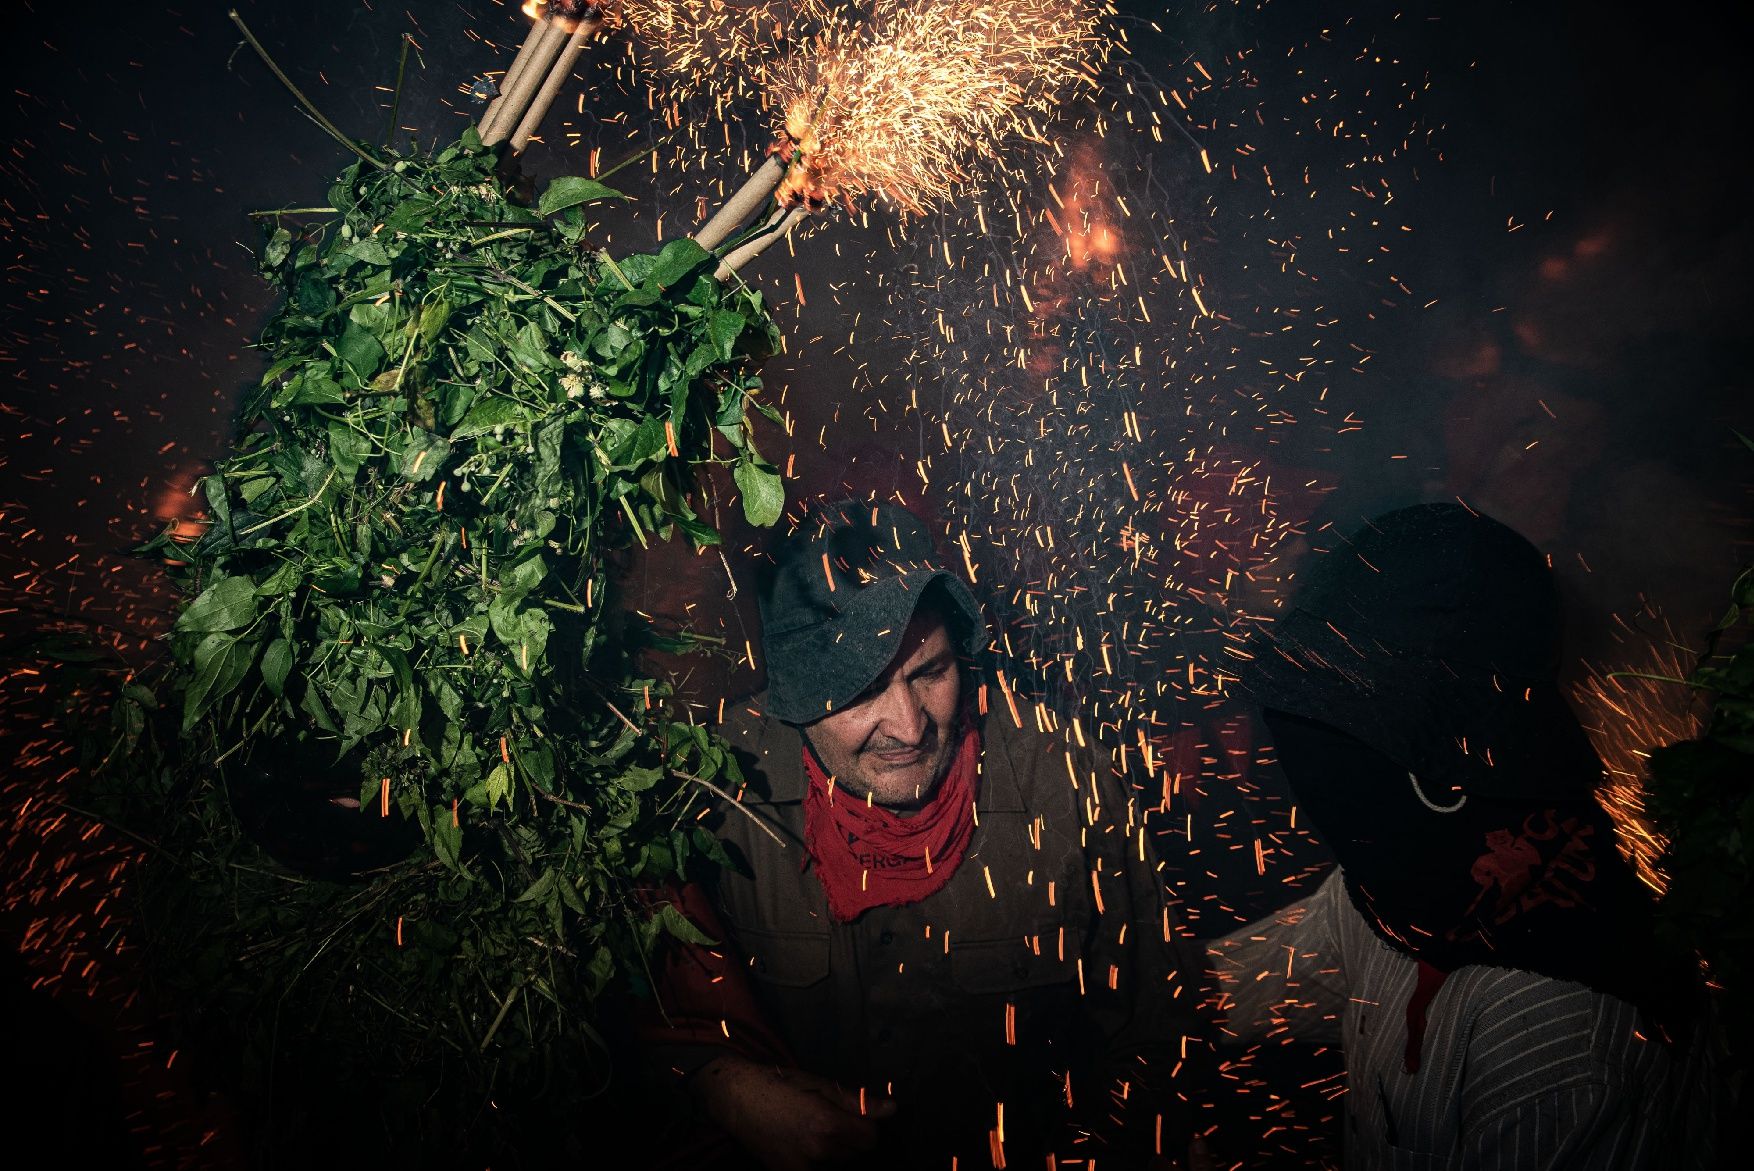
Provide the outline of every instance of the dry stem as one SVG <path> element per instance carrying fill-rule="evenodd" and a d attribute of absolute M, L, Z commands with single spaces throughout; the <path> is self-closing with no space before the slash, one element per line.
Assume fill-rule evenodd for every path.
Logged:
<path fill-rule="evenodd" d="M 717 278 L 724 281 L 789 233 L 809 212 L 801 206 L 776 211 L 764 225 L 760 232 L 727 255 L 716 272 Z"/>
<path fill-rule="evenodd" d="M 545 21 L 540 24 L 542 31 L 524 68 L 513 82 L 503 87 L 499 103 L 490 120 L 485 120 L 480 130 L 482 141 L 488 145 L 495 145 L 509 138 L 539 88 L 546 79 L 549 67 L 566 42 L 569 34 L 555 22 Z"/>
<path fill-rule="evenodd" d="M 539 91 L 535 96 L 511 137 L 511 148 L 514 153 L 523 150 L 531 136 L 535 133 L 561 89 L 570 77 L 574 66 L 588 41 L 601 25 L 601 18 L 581 22 L 550 69 Z"/>
<path fill-rule="evenodd" d="M 478 126 L 478 132 L 485 138 L 487 131 L 496 120 L 511 87 L 515 85 L 526 68 L 535 49 L 547 32 L 546 22 L 540 20 L 531 24 L 517 54 L 501 80 L 499 87 L 499 94 L 486 109 Z"/>
<path fill-rule="evenodd" d="M 745 183 L 694 235 L 694 239 L 702 248 L 711 251 L 741 227 L 744 223 L 766 200 L 781 181 L 787 165 L 776 155 L 770 155 L 763 164 Z"/>

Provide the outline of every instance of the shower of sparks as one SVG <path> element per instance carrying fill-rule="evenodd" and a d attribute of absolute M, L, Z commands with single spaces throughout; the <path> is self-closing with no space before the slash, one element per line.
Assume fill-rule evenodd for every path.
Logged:
<path fill-rule="evenodd" d="M 1591 666 L 1573 693 L 1591 740 L 1606 769 L 1606 780 L 1597 795 L 1615 823 L 1621 852 L 1643 882 L 1659 895 L 1667 889 L 1668 879 L 1657 863 L 1667 843 L 1652 825 L 1645 808 L 1651 750 L 1698 736 L 1702 730 L 1703 705 L 1691 687 L 1666 681 L 1683 679 L 1692 669 L 1691 656 L 1677 648 L 1672 637 L 1662 642 L 1640 638 L 1641 652 L 1630 662 L 1612 671 Z"/>
<path fill-rule="evenodd" d="M 792 167 L 780 189 L 782 203 L 819 206 L 838 198 L 849 206 L 861 196 L 879 196 L 912 213 L 947 201 L 970 181 L 975 164 L 994 161 L 1005 142 L 1016 134 L 1039 139 L 1057 98 L 1066 87 L 1090 84 L 1105 54 L 1096 9 L 1077 0 L 947 0 L 930 4 L 883 0 L 864 23 L 835 22 L 817 37 L 808 51 L 785 58 L 773 66 L 767 96 L 783 116 L 784 147 L 792 152 Z"/>
<path fill-rule="evenodd" d="M 741 4 L 722 0 L 636 0 L 622 9 L 653 64 L 655 79 L 672 99 L 708 95 L 721 115 L 731 99 L 749 100 L 758 98 L 756 79 L 762 65 L 835 19 L 833 0 L 745 0 Z"/>
<path fill-rule="evenodd" d="M 1170 5 L 1160 30 L 1124 21 L 1019 85 L 1018 116 L 926 156 L 936 187 L 859 172 L 832 194 L 884 196 L 924 217 L 830 221 L 808 264 L 775 263 L 751 277 L 794 324 L 770 383 L 787 425 L 770 452 L 810 491 L 876 489 L 940 519 L 948 553 L 976 582 L 1007 668 L 993 709 L 1107 753 L 1123 768 L 1186 922 L 1212 936 L 1307 887 L 1321 856 L 1273 779 L 1260 731 L 1221 694 L 1228 646 L 1281 603 L 1323 496 L 1339 478 L 1375 476 L 1347 447 L 1363 426 L 1358 386 L 1386 332 L 1408 329 L 1425 304 L 1408 189 L 1442 180 L 1440 139 L 1426 115 L 1427 63 L 1394 50 L 1412 27 L 1353 13 L 1262 36 L 1255 4 Z M 286 189 L 251 181 L 223 124 L 197 126 L 166 147 L 177 94 L 154 79 L 186 76 L 153 37 L 113 37 L 116 77 L 139 68 L 140 106 L 20 91 L 19 151 L 0 164 L 13 194 L 0 216 L 17 254 L 4 277 L 6 412 L 14 427 L 0 554 L 17 626 L 126 629 L 114 645 L 131 666 L 152 661 L 171 601 L 122 551 L 173 519 L 198 534 L 198 501 L 187 494 L 251 370 L 244 349 L 265 294 L 233 240 L 253 240 L 238 212 Z M 561 170 L 585 172 L 648 146 L 651 160 L 619 176 L 641 199 L 603 240 L 677 236 L 761 160 L 771 125 L 761 102 L 806 99 L 839 75 L 860 83 L 866 119 L 944 91 L 880 86 L 850 63 L 905 35 L 946 60 L 974 41 L 907 32 L 936 18 L 889 3 L 866 25 L 834 0 L 658 0 L 604 8 L 632 34 L 591 43 L 583 91 L 561 100 L 547 144 Z M 4 706 L 19 728 L 5 795 L 2 909 L 24 926 L 23 951 L 47 992 L 135 1005 L 138 1124 L 166 1166 L 199 1151 L 208 1135 L 168 1136 L 160 1078 L 185 1071 L 138 1000 L 127 886 L 137 851 L 60 806 L 75 763 L 46 684 L 65 668 L 38 660 L 8 669 Z M 1224 1062 L 1221 1087 L 1247 1102 L 1250 1132 L 1218 1135 L 1236 1160 L 1256 1165 L 1321 1148 L 1344 1088 L 1331 1075 L 1289 1085 L 1267 1070 L 1277 1041 Z M 1691 729 L 1673 688 L 1598 675 L 1579 697 L 1611 773 L 1609 808 L 1636 813 L 1643 751 Z M 806 165 L 852 167 L 878 146 L 847 114 L 797 123 Z M 506 63 L 524 30 L 510 5 L 492 29 L 431 15 L 472 39 L 451 77 Z M 996 28 L 1008 42 L 1034 26 L 1049 46 L 1079 27 L 1075 8 L 949 3 L 938 10 L 1023 12 Z M 319 45 L 300 65 L 326 68 L 322 103 L 333 110 L 382 81 Z M 707 715 L 756 683 L 756 629 L 719 618 L 744 672 L 703 698 Z M 726 585 L 715 561 L 698 560 L 699 577 L 664 581 L 670 600 L 707 614 Z M 287 128 L 250 108 L 252 153 Z M 984 171 L 1000 180 L 956 200 L 932 194 Z M 1622 822 L 1623 839 L 1647 861 L 1657 845 Z M 72 196 L 49 190 L 39 160 L 53 159 Z M 780 62 L 821 32 L 825 57 Z M 313 203 L 322 186 L 308 159 L 277 171 L 310 178 Z M 369 8 L 383 44 L 400 13 Z M 472 96 L 457 93 L 449 114 L 472 119 Z"/>

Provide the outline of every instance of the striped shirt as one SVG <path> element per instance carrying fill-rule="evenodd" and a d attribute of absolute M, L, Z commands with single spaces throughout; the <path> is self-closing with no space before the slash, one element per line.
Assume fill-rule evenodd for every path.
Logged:
<path fill-rule="evenodd" d="M 1418 963 L 1381 942 L 1351 903 L 1337 869 L 1305 905 L 1270 916 L 1207 946 L 1220 986 L 1228 1042 L 1248 1043 L 1287 1038 L 1342 1044 L 1346 1060 L 1344 1164 L 1348 1171 L 1393 1171 L 1693 1168 L 1707 1166 L 1713 1113 L 1705 1045 L 1673 1049 L 1640 1032 L 1637 1011 L 1626 1002 L 1579 985 L 1519 970 L 1470 965 L 1451 973 L 1429 1005 L 1419 1071 L 1405 1073 L 1406 1007 L 1417 982 Z"/>

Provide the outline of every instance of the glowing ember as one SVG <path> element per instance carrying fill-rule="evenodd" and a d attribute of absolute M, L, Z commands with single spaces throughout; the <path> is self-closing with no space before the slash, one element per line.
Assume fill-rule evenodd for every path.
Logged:
<path fill-rule="evenodd" d="M 581 25 L 589 23 L 601 23 L 605 15 L 603 7 L 587 0 L 525 0 L 521 9 L 524 15 L 533 20 L 546 20 L 556 24 L 569 33 L 575 32 Z"/>
<path fill-rule="evenodd" d="M 1589 735 L 1607 770 L 1607 780 L 1597 794 L 1616 824 L 1622 853 L 1647 885 L 1660 894 L 1667 890 L 1668 879 L 1656 863 L 1667 842 L 1652 827 L 1644 806 L 1645 787 L 1649 777 L 1650 752 L 1655 748 L 1693 738 L 1700 734 L 1701 707 L 1693 690 L 1676 682 L 1692 669 L 1672 640 L 1661 643 L 1652 642 L 1641 661 L 1623 670 L 1610 672 L 1591 668 L 1573 693 Z"/>
<path fill-rule="evenodd" d="M 815 39 L 813 50 L 784 60 L 772 68 L 768 98 L 783 114 L 784 149 L 794 162 L 778 193 L 784 204 L 815 206 L 874 193 L 913 213 L 944 201 L 971 177 L 967 168 L 976 160 L 992 160 L 1000 141 L 1017 132 L 1040 139 L 1036 117 L 1046 117 L 1060 88 L 1089 78 L 1090 61 L 1103 55 L 1093 6 L 1033 0 L 962 0 L 925 6 L 883 0 L 864 24 L 833 23 Z"/>

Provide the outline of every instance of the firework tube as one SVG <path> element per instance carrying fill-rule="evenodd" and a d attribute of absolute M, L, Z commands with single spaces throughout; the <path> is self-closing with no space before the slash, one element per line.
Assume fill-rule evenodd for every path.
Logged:
<path fill-rule="evenodd" d="M 601 27 L 602 19 L 598 17 L 581 21 L 569 39 L 511 137 L 511 148 L 514 153 L 522 151 L 545 117 L 562 87 L 570 77 L 574 66 L 589 39 Z"/>
<path fill-rule="evenodd" d="M 502 91 L 502 103 L 491 123 L 481 131 L 482 141 L 488 145 L 495 145 L 509 138 L 513 130 L 547 76 L 550 66 L 568 39 L 567 31 L 554 21 L 546 21 L 543 37 L 539 41 L 526 66 L 513 84 Z"/>
<path fill-rule="evenodd" d="M 800 206 L 777 210 L 755 237 L 739 246 L 724 258 L 716 273 L 717 279 L 726 280 L 780 239 L 786 236 L 809 213 L 807 208 Z"/>
<path fill-rule="evenodd" d="M 517 81 L 526 68 L 535 49 L 546 33 L 546 22 L 538 20 L 531 24 L 519 50 L 500 82 L 498 96 L 488 105 L 478 125 L 478 130 L 483 136 L 495 120 L 505 100 L 505 94 Z"/>
<path fill-rule="evenodd" d="M 741 227 L 766 200 L 784 176 L 787 164 L 776 154 L 768 157 L 764 163 L 745 183 L 694 235 L 694 239 L 702 248 L 711 251 Z"/>

